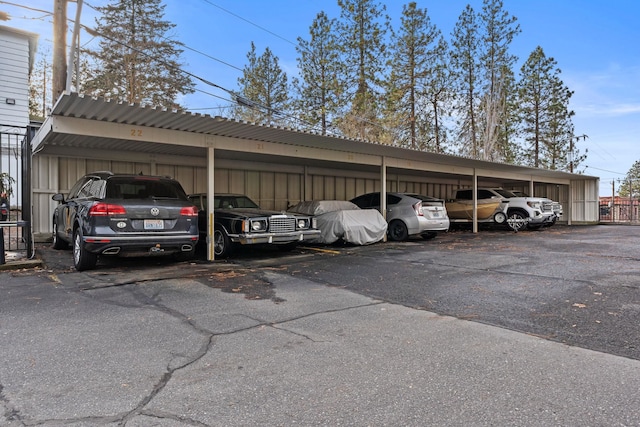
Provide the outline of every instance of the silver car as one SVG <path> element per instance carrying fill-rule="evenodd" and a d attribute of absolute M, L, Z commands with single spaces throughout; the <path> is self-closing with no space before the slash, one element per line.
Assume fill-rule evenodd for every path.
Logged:
<path fill-rule="evenodd" d="M 412 193 L 404 193 L 388 192 L 386 205 L 388 228 L 387 233 L 390 240 L 397 241 L 402 241 L 413 235 L 419 235 L 426 239 L 434 238 L 439 231 L 447 231 L 450 223 L 445 206 L 444 200 Z M 363 194 L 350 201 L 363 209 L 372 208 L 380 210 L 380 192 Z"/>

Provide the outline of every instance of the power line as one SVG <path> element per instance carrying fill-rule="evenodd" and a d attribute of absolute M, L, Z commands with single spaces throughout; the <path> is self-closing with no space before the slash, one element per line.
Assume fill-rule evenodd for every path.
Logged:
<path fill-rule="evenodd" d="M 225 12 L 226 13 L 231 15 L 253 26 L 274 36 L 284 41 L 297 47 L 299 45 L 263 27 L 253 22 L 234 13 L 216 4 L 215 4 L 208 0 L 201 0 L 204 2 Z"/>
<path fill-rule="evenodd" d="M 109 37 L 96 31 L 92 28 L 80 23 L 78 24 L 93 37 L 99 36 L 119 44 L 145 56 L 156 60 L 207 85 L 223 90 L 233 97 L 230 99 L 224 98 L 195 88 L 195 90 L 204 94 L 221 99 L 228 102 L 256 110 L 267 111 L 278 116 L 292 120 L 312 130 L 324 132 L 336 135 L 341 135 L 341 133 L 332 131 L 328 129 L 321 129 L 319 125 L 315 125 L 291 114 L 268 107 L 252 100 L 247 100 L 236 92 L 212 82 L 196 74 L 190 72 L 180 67 L 173 67 L 160 58 L 156 58 L 152 55 Z M 257 28 L 294 46 L 299 47 L 297 43 L 291 41 L 255 23 L 208 0 L 202 0 L 206 3 Z M 244 70 L 227 62 L 182 43 L 178 42 L 180 46 L 191 51 L 241 72 Z M 359 116 L 353 117 L 360 122 L 386 130 L 383 125 Z M 28 7 L 0 0 L 0 3 L 3 3 L 52 15 L 52 12 Z M 99 8 L 87 2 L 83 2 L 86 6 L 101 14 Z M 69 22 L 76 23 L 73 19 L 68 19 Z M 166 40 L 173 41 L 171 38 L 163 37 Z M 83 44 L 83 47 L 91 42 L 91 40 Z"/>
<path fill-rule="evenodd" d="M 4 1 L 0 1 L 0 4 L 4 4 L 21 8 L 29 10 L 47 14 L 52 16 L 52 12 L 27 6 L 24 5 L 11 2 Z M 34 19 L 41 19 L 39 18 L 31 18 Z"/>
<path fill-rule="evenodd" d="M 587 165 L 584 167 L 597 170 L 605 172 L 610 173 L 621 175 L 626 175 L 626 173 L 622 173 L 608 170 L 598 168 Z"/>

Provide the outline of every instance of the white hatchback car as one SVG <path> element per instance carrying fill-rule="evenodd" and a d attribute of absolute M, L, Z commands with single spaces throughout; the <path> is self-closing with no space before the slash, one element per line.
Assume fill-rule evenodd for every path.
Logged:
<path fill-rule="evenodd" d="M 413 235 L 419 235 L 426 239 L 434 238 L 439 231 L 448 231 L 450 223 L 447 213 L 444 200 L 412 193 L 406 193 L 388 192 L 386 205 L 387 209 L 386 219 L 388 223 L 387 233 L 390 240 L 397 241 L 402 241 Z M 380 192 L 363 194 L 350 201 L 364 209 L 372 208 L 380 211 Z"/>

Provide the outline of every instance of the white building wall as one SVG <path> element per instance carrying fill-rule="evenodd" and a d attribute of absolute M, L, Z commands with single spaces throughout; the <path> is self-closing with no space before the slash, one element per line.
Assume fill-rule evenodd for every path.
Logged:
<path fill-rule="evenodd" d="M 25 127 L 29 124 L 29 89 L 28 84 L 31 59 L 30 54 L 30 41 L 32 37 L 25 33 L 0 26 L 0 57 L 2 61 L 0 68 L 0 129 L 14 126 Z"/>

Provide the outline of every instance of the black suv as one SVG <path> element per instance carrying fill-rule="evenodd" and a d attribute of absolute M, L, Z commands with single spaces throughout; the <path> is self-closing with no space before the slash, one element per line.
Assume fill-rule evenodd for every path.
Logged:
<path fill-rule="evenodd" d="M 94 268 L 100 255 L 123 256 L 165 255 L 175 254 L 186 259 L 193 257 L 198 239 L 198 209 L 190 202 L 178 181 L 166 177 L 116 174 L 109 172 L 94 172 L 83 177 L 74 185 L 66 199 L 59 192 L 51 198 L 60 203 L 53 213 L 53 249 L 63 249 L 72 243 L 74 266 L 79 271 Z"/>

